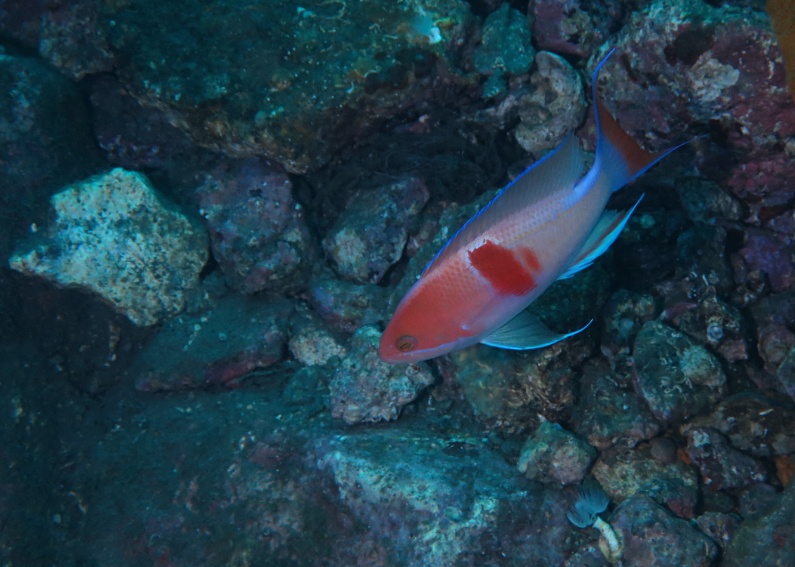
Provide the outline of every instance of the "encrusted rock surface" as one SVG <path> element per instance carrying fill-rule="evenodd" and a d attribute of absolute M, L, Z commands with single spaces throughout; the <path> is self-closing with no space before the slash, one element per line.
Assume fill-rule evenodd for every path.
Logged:
<path fill-rule="evenodd" d="M 11 268 L 26 274 L 38 276 L 64 286 L 77 286 L 96 293 L 139 326 L 153 325 L 179 313 L 198 286 L 199 274 L 207 259 L 206 234 L 198 224 L 165 201 L 152 187 L 142 174 L 116 169 L 66 188 L 50 199 L 55 220 L 30 242 L 22 246 L 9 261 Z"/>
<path fill-rule="evenodd" d="M 388 421 L 397 419 L 403 407 L 413 401 L 423 389 L 433 383 L 434 378 L 424 363 L 405 365 L 393 365 L 382 362 L 377 353 L 377 349 L 381 334 L 375 327 L 365 326 L 358 330 L 352 337 L 350 351 L 335 370 L 333 378 L 330 383 L 332 415 L 350 424 L 368 422 Z"/>
<path fill-rule="evenodd" d="M 201 214 L 206 221 L 209 229 L 214 257 L 219 262 L 226 281 L 231 287 L 243 293 L 296 291 L 306 286 L 314 250 L 304 218 L 302 206 L 293 198 L 291 181 L 281 168 L 262 159 L 252 158 L 238 163 L 226 163 L 208 174 L 197 192 Z"/>
<path fill-rule="evenodd" d="M 587 443 L 570 432 L 566 431 L 558 424 L 544 421 L 539 426 L 525 442 L 522 448 L 517 467 L 528 478 L 545 483 L 551 483 L 570 484 L 579 483 L 586 475 L 597 454 L 596 450 Z"/>

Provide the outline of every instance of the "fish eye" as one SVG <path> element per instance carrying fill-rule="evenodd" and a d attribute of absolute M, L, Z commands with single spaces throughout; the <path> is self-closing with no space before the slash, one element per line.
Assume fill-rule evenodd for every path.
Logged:
<path fill-rule="evenodd" d="M 407 335 L 399 337 L 396 343 L 399 351 L 404 352 L 409 352 L 416 348 L 418 344 L 417 338 Z"/>

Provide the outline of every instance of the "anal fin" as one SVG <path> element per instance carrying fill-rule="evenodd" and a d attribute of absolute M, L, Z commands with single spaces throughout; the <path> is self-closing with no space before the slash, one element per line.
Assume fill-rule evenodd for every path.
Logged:
<path fill-rule="evenodd" d="M 538 317 L 527 311 L 523 311 L 481 341 L 484 345 L 513 350 L 525 350 L 541 348 L 551 345 L 581 332 L 590 325 L 591 321 L 581 328 L 573 332 L 561 334 L 556 333 L 547 328 Z"/>
<path fill-rule="evenodd" d="M 573 263 L 557 279 L 566 279 L 589 266 L 610 247 L 617 238 L 627 223 L 630 217 L 644 196 L 642 195 L 632 208 L 626 211 L 605 210 L 592 231 L 582 246 Z"/>

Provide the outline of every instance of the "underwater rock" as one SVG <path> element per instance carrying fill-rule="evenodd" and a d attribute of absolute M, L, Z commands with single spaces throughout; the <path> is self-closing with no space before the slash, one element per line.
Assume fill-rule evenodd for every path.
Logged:
<path fill-rule="evenodd" d="M 272 2 L 265 5 L 242 3 L 209 6 L 201 0 L 190 0 L 179 5 L 148 0 L 104 4 L 101 33 L 113 54 L 118 74 L 137 99 L 166 111 L 198 143 L 236 158 L 262 156 L 280 162 L 290 173 L 304 173 L 325 163 L 335 151 L 369 134 L 386 119 L 424 99 L 435 97 L 460 101 L 463 86 L 473 86 L 476 76 L 466 74 L 458 67 L 461 51 L 468 46 L 473 20 L 466 3 L 461 0 L 426 0 L 417 3 L 371 2 L 354 3 L 320 0 L 308 0 L 300 4 Z"/>
<path fill-rule="evenodd" d="M 360 285 L 335 278 L 332 274 L 323 271 L 311 280 L 309 290 L 309 304 L 318 313 L 322 319 L 334 329 L 343 333 L 351 334 L 362 326 L 375 324 L 383 320 L 386 309 L 386 300 L 387 290 L 383 287 L 372 285 Z"/>
<path fill-rule="evenodd" d="M 529 23 L 526 17 L 520 12 L 511 8 L 509 3 L 505 2 L 500 8 L 488 15 L 483 27 L 481 44 L 475 49 L 473 60 L 476 71 L 488 77 L 483 87 L 483 98 L 488 99 L 501 96 L 507 88 L 506 79 L 512 76 L 524 74 L 528 72 L 535 56 Z"/>
<path fill-rule="evenodd" d="M 0 179 L 0 257 L 4 261 L 11 252 L 12 243 L 24 234 L 32 222 L 42 224 L 46 218 L 47 199 L 56 189 L 93 173 L 101 161 L 90 129 L 89 110 L 78 88 L 70 81 L 35 59 L 7 55 L 0 49 L 0 90 L 3 94 L 3 101 L 0 105 L 0 161 L 2 168 Z"/>
<path fill-rule="evenodd" d="M 624 289 L 620 289 L 613 294 L 604 308 L 602 342 L 601 347 L 603 352 L 607 352 L 612 356 L 628 353 L 635 339 L 643 324 L 656 318 L 659 314 L 660 310 L 653 295 L 641 292 L 634 292 Z"/>
<path fill-rule="evenodd" d="M 771 379 L 765 387 L 773 387 L 795 399 L 795 333 L 789 327 L 795 319 L 795 291 L 786 291 L 781 293 L 765 297 L 751 307 L 751 314 L 757 334 L 757 349 L 764 363 L 764 369 Z"/>
<path fill-rule="evenodd" d="M 579 399 L 572 412 L 572 420 L 574 431 L 587 440 L 589 444 L 601 450 L 612 447 L 629 448 L 635 447 L 639 442 L 656 436 L 661 430 L 661 425 L 654 417 L 646 406 L 641 403 L 634 391 L 624 388 L 603 359 L 592 359 L 586 363 L 580 382 Z"/>
<path fill-rule="evenodd" d="M 403 407 L 412 402 L 422 390 L 435 381 L 426 364 L 395 365 L 384 363 L 378 355 L 378 344 L 380 340 L 381 332 L 373 326 L 366 326 L 361 328 L 353 335 L 349 353 L 335 370 L 334 375 L 330 383 L 332 414 L 335 418 L 342 419 L 349 424 L 368 422 L 389 421 L 397 419 Z"/>
<path fill-rule="evenodd" d="M 743 216 L 743 210 L 742 206 L 737 198 L 723 190 L 720 185 L 706 179 L 698 178 L 677 179 L 672 188 L 676 191 L 680 202 L 690 221 L 697 224 L 708 224 L 713 225 L 719 220 L 741 220 Z"/>
<path fill-rule="evenodd" d="M 430 197 L 425 182 L 417 178 L 405 178 L 391 184 L 355 193 L 348 202 L 342 214 L 323 240 L 323 248 L 328 255 L 335 270 L 340 277 L 361 284 L 378 284 L 388 269 L 402 257 L 411 226 Z"/>
<path fill-rule="evenodd" d="M 733 533 L 741 523 L 741 519 L 736 513 L 714 512 L 708 511 L 701 515 L 696 520 L 696 524 L 701 532 L 709 536 L 724 551 L 732 537 Z"/>
<path fill-rule="evenodd" d="M 570 432 L 563 429 L 559 424 L 543 421 L 531 436 L 527 439 L 522 447 L 517 466 L 518 470 L 523 473 L 527 478 L 549 484 L 553 483 L 568 484 L 579 483 L 587 474 L 590 467 L 597 455 L 597 451 L 587 443 Z"/>
<path fill-rule="evenodd" d="M 688 139 L 698 133 L 682 131 L 682 124 L 708 124 L 716 136 L 714 142 L 703 147 L 711 156 L 704 162 L 706 174 L 720 184 L 724 184 L 748 206 L 746 221 L 764 225 L 784 204 L 791 203 L 795 195 L 790 179 L 794 147 L 791 142 L 795 129 L 795 104 L 786 89 L 785 68 L 778 43 L 765 12 L 727 3 L 718 5 L 700 0 L 657 0 L 634 14 L 611 43 L 620 46 L 623 65 L 607 65 L 603 71 L 604 91 L 622 126 L 636 139 L 660 149 Z M 594 64 L 605 54 L 600 49 L 590 60 Z"/>
<path fill-rule="evenodd" d="M 620 533 L 624 544 L 623 565 L 637 567 L 651 565 L 662 567 L 705 567 L 712 564 L 718 558 L 718 548 L 714 542 L 687 521 L 674 516 L 662 506 L 644 494 L 637 494 L 619 505 L 610 517 L 610 522 L 614 529 Z"/>
<path fill-rule="evenodd" d="M 143 391 L 159 391 L 193 389 L 215 386 L 237 387 L 248 377 L 282 360 L 287 339 L 287 324 L 294 307 L 291 301 L 263 296 L 252 298 L 236 295 L 231 295 L 217 301 L 208 311 L 195 314 L 184 314 L 167 322 L 156 336 L 143 349 L 129 372 L 135 380 L 136 388 Z"/>
<path fill-rule="evenodd" d="M 760 390 L 755 390 L 734 395 L 720 402 L 709 415 L 695 418 L 680 428 L 682 434 L 686 436 L 691 427 L 712 428 L 727 436 L 734 448 L 758 457 L 765 457 L 795 453 L 795 430 L 791 427 L 795 420 L 795 404 L 779 395 L 779 400 Z"/>
<path fill-rule="evenodd" d="M 767 481 L 767 475 L 763 464 L 751 457 L 731 447 L 726 438 L 717 430 L 707 427 L 699 427 L 695 426 L 687 428 L 686 432 L 687 442 L 687 453 L 691 460 L 699 469 L 705 485 L 715 490 L 719 490 L 743 487 L 754 483 Z"/>
<path fill-rule="evenodd" d="M 51 203 L 54 214 L 54 223 L 31 238 L 9 260 L 10 268 L 26 274 L 38 276 L 63 286 L 76 286 L 96 293 L 137 325 L 144 326 L 159 323 L 180 312 L 198 287 L 199 274 L 207 259 L 206 234 L 197 222 L 185 216 L 158 194 L 142 174 L 114 168 L 111 172 L 71 185 L 52 197 Z"/>
<path fill-rule="evenodd" d="M 298 291 L 306 286 L 312 254 L 311 240 L 301 205 L 293 198 L 291 180 L 281 169 L 260 158 L 253 158 L 236 163 L 228 163 L 211 172 L 197 191 L 201 215 L 205 218 L 210 232 L 213 254 L 221 267 L 226 282 L 234 289 L 243 293 L 254 293 L 262 291 L 281 292 Z"/>
<path fill-rule="evenodd" d="M 591 472 L 613 501 L 623 501 L 637 494 L 646 494 L 668 508 L 679 516 L 688 519 L 693 518 L 699 497 L 698 475 L 695 469 L 678 460 L 668 463 L 660 462 L 652 457 L 650 445 L 642 444 L 631 450 L 618 452 L 602 452 Z"/>
<path fill-rule="evenodd" d="M 624 9 L 621 2 L 617 0 L 600 1 L 582 0 L 529 0 L 528 13 L 532 15 L 532 23 L 533 37 L 540 49 L 547 50 L 558 53 L 586 58 L 591 55 L 610 34 L 612 29 L 623 15 Z"/>
<path fill-rule="evenodd" d="M 795 281 L 795 259 L 793 251 L 793 240 L 792 235 L 783 235 L 766 231 L 750 230 L 745 233 L 744 245 L 738 252 L 745 260 L 751 269 L 763 271 L 769 279 L 772 292 L 779 292 L 789 289 Z"/>
<path fill-rule="evenodd" d="M 565 59 L 552 53 L 544 51 L 536 53 L 534 70 L 530 77 L 527 94 L 520 95 L 517 104 L 520 123 L 512 133 L 520 146 L 537 157 L 558 146 L 566 135 L 572 132 L 582 123 L 588 108 L 580 75 Z"/>
<path fill-rule="evenodd" d="M 727 567 L 744 567 L 750 565 L 782 566 L 795 565 L 795 482 L 790 482 L 769 509 L 745 521 L 734 533 L 725 553 L 723 565 Z"/>
<path fill-rule="evenodd" d="M 657 418 L 665 422 L 676 422 L 700 413 L 723 397 L 726 392 L 726 377 L 719 362 L 711 353 L 684 334 L 656 321 L 652 321 L 645 324 L 636 338 L 633 355 L 635 361 L 637 390 Z"/>
<path fill-rule="evenodd" d="M 495 427 L 507 432 L 524 430 L 538 421 L 538 415 L 549 421 L 558 421 L 575 398 L 577 369 L 591 353 L 591 338 L 585 333 L 542 349 L 520 352 L 508 351 L 482 345 L 478 345 L 449 354 L 447 370 L 459 385 L 476 418 L 489 427 Z"/>
<path fill-rule="evenodd" d="M 570 532 L 565 515 L 566 500 L 559 493 L 536 483 L 522 484 L 515 472 L 502 458 L 485 448 L 480 439 L 461 438 L 443 439 L 391 428 L 362 434 L 332 435 L 315 440 L 313 460 L 332 478 L 328 493 L 339 495 L 339 510 L 349 510 L 356 525 L 362 526 L 356 546 L 360 558 L 363 545 L 368 545 L 368 564 L 442 567 L 453 565 L 494 565 L 504 563 L 506 550 L 510 550 L 511 565 L 562 565 Z"/>
<path fill-rule="evenodd" d="M 290 336 L 288 345 L 291 353 L 298 361 L 307 366 L 323 365 L 333 357 L 344 357 L 348 352 L 344 342 L 329 328 L 320 317 L 301 303 L 290 321 Z"/>
<path fill-rule="evenodd" d="M 701 277 L 708 285 L 713 287 L 718 295 L 727 296 L 733 287 L 733 275 L 727 257 L 727 232 L 723 227 L 702 225 L 687 229 L 680 234 L 676 241 L 676 265 L 675 278 L 680 279 L 687 277 Z"/>
<path fill-rule="evenodd" d="M 709 294 L 700 299 L 693 307 L 684 311 L 678 321 L 678 328 L 701 343 L 708 345 L 724 358 L 727 362 L 731 363 L 749 359 L 749 346 L 746 339 L 746 326 L 742 313 L 736 308 L 724 302 L 713 294 Z"/>
<path fill-rule="evenodd" d="M 114 63 L 112 54 L 100 28 L 102 17 L 100 3 L 89 1 L 75 1 L 77 2 L 47 3 L 42 17 L 38 45 L 39 55 L 73 79 L 78 80 L 87 75 L 111 71 Z"/>

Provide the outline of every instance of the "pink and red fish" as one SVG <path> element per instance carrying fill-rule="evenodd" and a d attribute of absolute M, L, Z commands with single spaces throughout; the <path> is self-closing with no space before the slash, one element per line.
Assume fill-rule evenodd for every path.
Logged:
<path fill-rule="evenodd" d="M 563 334 L 555 333 L 525 309 L 557 279 L 566 278 L 587 267 L 615 241 L 637 205 L 624 212 L 604 210 L 610 195 L 640 175 L 674 149 L 659 153 L 647 152 L 625 133 L 603 105 L 596 92 L 598 73 L 613 51 L 599 63 L 593 75 L 592 87 L 597 129 L 597 149 L 593 165 L 585 174 L 583 153 L 576 138 L 570 134 L 558 148 L 528 168 L 464 225 L 437 254 L 399 304 L 380 341 L 379 354 L 384 361 L 398 363 L 422 361 L 479 343 L 508 349 L 521 350 L 545 347 L 578 333 L 585 328 Z"/>

